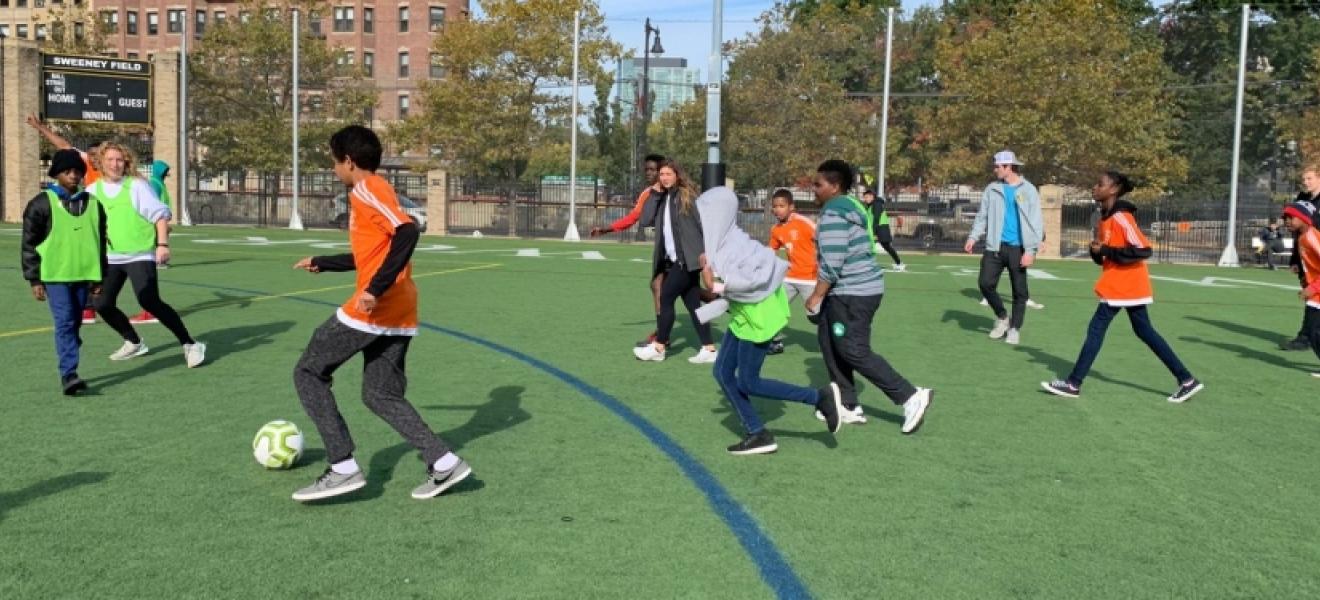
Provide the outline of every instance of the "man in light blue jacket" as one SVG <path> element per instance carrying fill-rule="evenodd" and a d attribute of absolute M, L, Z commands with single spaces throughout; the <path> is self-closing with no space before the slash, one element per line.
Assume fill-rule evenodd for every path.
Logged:
<path fill-rule="evenodd" d="M 1039 194 L 1035 186 L 1021 176 L 1022 164 L 1012 151 L 1005 150 L 994 154 L 994 170 L 997 180 L 986 187 L 974 224 L 964 247 L 965 252 L 971 253 L 977 241 L 984 237 L 985 243 L 978 279 L 979 289 L 997 316 L 989 336 L 992 340 L 1003 338 L 1008 344 L 1018 345 L 1029 297 L 1026 269 L 1033 263 L 1044 232 Z M 1009 272 L 1014 304 L 1010 317 L 996 288 L 1005 268 Z"/>

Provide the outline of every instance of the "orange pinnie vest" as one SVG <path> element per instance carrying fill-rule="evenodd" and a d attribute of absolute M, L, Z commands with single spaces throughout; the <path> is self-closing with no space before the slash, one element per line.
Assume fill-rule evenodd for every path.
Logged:
<path fill-rule="evenodd" d="M 1093 289 L 1101 301 L 1113 306 L 1135 306 L 1153 303 L 1153 293 L 1147 266 L 1144 260 L 1124 264 L 1105 258 L 1102 264 L 1102 274 Z M 1098 239 L 1104 246 L 1119 249 L 1127 247 L 1150 248 L 1150 243 L 1138 226 L 1131 212 L 1115 210 L 1098 224 Z"/>
<path fill-rule="evenodd" d="M 1307 283 L 1307 299 L 1306 304 L 1311 307 L 1320 308 L 1320 233 L 1313 227 L 1309 227 L 1306 232 L 1297 237 L 1297 250 L 1300 254 L 1303 270 Z"/>
<path fill-rule="evenodd" d="M 818 274 L 818 267 L 815 242 L 816 226 L 812 220 L 798 213 L 792 213 L 784 223 L 771 226 L 769 248 L 776 250 L 786 247 L 790 266 L 785 278 L 791 282 L 815 284 Z"/>
<path fill-rule="evenodd" d="M 391 286 L 379 298 L 372 313 L 364 313 L 358 309 L 358 301 L 386 259 L 396 228 L 411 219 L 400 207 L 392 186 L 380 176 L 373 174 L 356 185 L 349 194 L 351 212 L 349 234 L 356 272 L 356 284 L 354 293 L 337 312 L 339 320 L 349 327 L 372 334 L 409 336 L 416 335 L 418 323 L 417 290 L 411 277 L 412 267 L 411 262 L 401 271 Z"/>

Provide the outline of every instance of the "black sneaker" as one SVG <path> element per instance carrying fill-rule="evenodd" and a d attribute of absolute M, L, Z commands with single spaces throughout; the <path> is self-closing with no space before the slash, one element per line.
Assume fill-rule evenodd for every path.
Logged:
<path fill-rule="evenodd" d="M 769 346 L 767 352 L 768 355 L 773 355 L 782 354 L 785 350 L 785 344 L 781 341 L 772 341 Z"/>
<path fill-rule="evenodd" d="M 640 348 L 647 346 L 654 342 L 656 337 L 656 332 L 653 332 L 649 334 L 647 338 L 641 341 L 635 342 L 635 347 Z"/>
<path fill-rule="evenodd" d="M 1172 403 L 1183 403 L 1189 399 L 1204 388 L 1204 384 L 1194 377 L 1191 381 L 1181 384 L 1178 390 L 1173 393 L 1167 400 Z"/>
<path fill-rule="evenodd" d="M 758 433 L 746 435 L 739 443 L 728 447 L 727 449 L 730 454 L 739 455 L 766 454 L 777 452 L 777 445 L 772 434 L 764 429 Z"/>
<path fill-rule="evenodd" d="M 87 389 L 87 384 L 74 372 L 62 377 L 62 384 L 63 394 L 67 396 L 74 396 Z"/>
<path fill-rule="evenodd" d="M 829 385 L 818 390 L 818 401 L 815 406 L 818 412 L 823 418 L 830 433 L 837 433 L 840 426 L 843 409 L 840 388 L 832 381 Z"/>
<path fill-rule="evenodd" d="M 1283 351 L 1302 351 L 1311 349 L 1311 345 L 1308 339 L 1302 336 L 1300 336 L 1279 345 Z"/>
<path fill-rule="evenodd" d="M 1042 382 L 1041 385 L 1044 390 L 1056 395 L 1069 398 L 1078 398 L 1080 394 L 1080 390 L 1078 386 L 1072 384 L 1065 380 L 1057 380 L 1050 382 Z"/>

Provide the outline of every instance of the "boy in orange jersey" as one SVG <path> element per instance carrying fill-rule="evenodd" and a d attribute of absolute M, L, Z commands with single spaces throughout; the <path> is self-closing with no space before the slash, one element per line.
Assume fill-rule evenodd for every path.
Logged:
<path fill-rule="evenodd" d="M 816 226 L 812 220 L 796 212 L 792 194 L 788 189 L 780 188 L 775 191 L 772 197 L 772 212 L 778 222 L 770 228 L 768 247 L 775 251 L 785 248 L 790 268 L 783 280 L 789 302 L 799 298 L 804 301 L 814 290 L 818 269 L 815 244 Z M 771 342 L 768 354 L 779 354 L 784 351 L 783 336 L 780 332 Z"/>
<path fill-rule="evenodd" d="M 350 188 L 350 254 L 304 258 L 293 266 L 311 272 L 357 270 L 355 292 L 341 308 L 315 331 L 295 369 L 293 382 L 301 402 L 324 442 L 330 467 L 309 486 L 293 493 L 293 500 L 310 501 L 342 495 L 365 487 L 365 477 L 353 456 L 354 444 L 330 387 L 335 370 L 360 352 L 364 358 L 362 401 L 422 454 L 429 471 L 426 480 L 412 492 L 413 499 L 433 498 L 472 474 L 470 468 L 428 426 L 404 396 L 406 387 L 405 362 L 408 346 L 418 329 L 417 290 L 412 280 L 410 260 L 420 234 L 415 224 L 402 209 L 391 185 L 376 173 L 383 149 L 376 134 L 363 126 L 348 126 L 329 139 L 335 174 Z"/>
<path fill-rule="evenodd" d="M 1086 339 L 1072 372 L 1066 379 L 1040 383 L 1045 390 L 1056 395 L 1072 398 L 1079 397 L 1081 386 L 1101 348 L 1108 327 L 1117 313 L 1126 308 L 1135 334 L 1150 348 L 1177 379 L 1178 387 L 1168 398 L 1169 402 L 1182 403 L 1203 389 L 1203 384 L 1193 376 L 1151 324 L 1147 306 L 1153 302 L 1153 294 L 1147 267 L 1144 261 L 1152 255 L 1151 245 L 1139 228 L 1133 214 L 1137 207 L 1121 198 L 1134 188 L 1127 175 L 1108 170 L 1095 185 L 1091 194 L 1102 210 L 1096 238 L 1089 246 L 1093 261 L 1102 266 L 1102 272 L 1094 290 L 1101 301 L 1089 325 Z"/>
<path fill-rule="evenodd" d="M 1305 279 L 1305 286 L 1299 293 L 1299 297 L 1306 303 L 1306 313 L 1304 321 L 1306 327 L 1306 333 L 1313 351 L 1320 357 L 1320 233 L 1314 228 L 1314 222 L 1316 207 L 1310 201 L 1295 201 L 1285 207 L 1283 214 L 1286 226 L 1294 233 L 1295 247 Z M 1320 372 L 1313 372 L 1311 376 L 1320 378 Z"/>

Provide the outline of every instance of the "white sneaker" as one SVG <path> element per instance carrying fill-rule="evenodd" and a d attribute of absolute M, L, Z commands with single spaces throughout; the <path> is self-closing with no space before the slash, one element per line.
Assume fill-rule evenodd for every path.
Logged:
<path fill-rule="evenodd" d="M 897 272 L 906 272 L 907 268 L 906 269 L 906 264 L 899 263 L 899 264 L 892 265 L 891 270 Z"/>
<path fill-rule="evenodd" d="M 920 427 L 924 420 L 924 415 L 933 399 L 933 390 L 928 388 L 917 388 L 916 392 L 903 404 L 905 417 L 901 430 L 903 434 L 912 434 Z"/>
<path fill-rule="evenodd" d="M 988 300 L 987 300 L 983 297 L 978 303 L 982 306 L 987 306 L 989 305 Z"/>
<path fill-rule="evenodd" d="M 633 348 L 633 353 L 638 360 L 647 361 L 655 361 L 657 362 L 665 360 L 665 351 L 661 349 L 657 349 L 654 343 L 639 347 Z"/>
<path fill-rule="evenodd" d="M 868 422 L 861 405 L 860 404 L 850 411 L 845 407 L 840 413 L 840 421 L 845 424 L 864 424 Z M 822 422 L 826 419 L 820 411 L 815 411 L 815 417 Z"/>
<path fill-rule="evenodd" d="M 1320 378 L 1320 372 L 1312 372 L 1311 375 L 1312 377 L 1316 378 Z"/>
<path fill-rule="evenodd" d="M 141 342 L 135 344 L 126 340 L 120 348 L 109 356 L 110 360 L 119 361 L 127 360 L 147 353 L 149 349 L 144 340 L 139 341 Z"/>
<path fill-rule="evenodd" d="M 1005 335 L 1009 330 L 1009 321 L 1008 317 L 1003 319 L 996 319 L 993 327 L 989 333 L 989 339 L 999 339 L 1005 336 Z"/>
<path fill-rule="evenodd" d="M 193 368 L 202 364 L 205 360 L 206 344 L 196 340 L 194 344 L 184 344 L 184 355 L 188 368 Z"/>
<path fill-rule="evenodd" d="M 1034 301 L 1035 300 L 1028 299 L 1026 303 L 1028 308 L 1037 309 L 1041 309 L 1046 308 L 1041 304 Z"/>
<path fill-rule="evenodd" d="M 1012 345 L 1018 345 L 1020 342 L 1020 331 L 1014 328 L 1010 328 L 1007 332 L 1005 338 L 1006 343 Z"/>
<path fill-rule="evenodd" d="M 698 354 L 688 359 L 689 362 L 693 364 L 702 364 L 715 363 L 717 356 L 717 351 L 708 349 L 703 347 Z"/>

